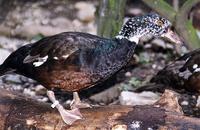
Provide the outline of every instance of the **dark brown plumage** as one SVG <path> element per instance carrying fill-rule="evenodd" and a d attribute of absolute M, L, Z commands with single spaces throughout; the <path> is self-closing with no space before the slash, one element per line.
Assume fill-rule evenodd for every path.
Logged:
<path fill-rule="evenodd" d="M 82 89 L 90 87 L 101 82 L 105 80 L 118 71 L 124 66 L 128 63 L 133 54 L 136 43 L 124 38 L 120 39 L 115 38 L 113 39 L 102 38 L 89 34 L 77 32 L 67 32 L 45 38 L 33 44 L 26 45 L 20 48 L 11 54 L 0 67 L 0 73 L 1 75 L 6 73 L 13 72 L 20 74 L 33 79 L 37 81 L 44 86 L 50 90 L 57 88 L 61 89 L 65 91 L 74 92 L 80 91 Z M 77 116 L 78 117 L 70 117 L 66 116 L 64 109 L 60 110 L 61 115 L 67 124 L 71 124 L 74 120 L 80 119 L 81 113 L 77 110 L 73 111 L 69 114 Z M 75 101 L 73 101 L 76 107 L 89 106 L 80 102 L 77 94 L 75 94 Z M 48 95 L 50 99 L 54 104 L 58 106 L 58 101 L 51 97 L 54 97 L 54 94 L 50 92 Z"/>
<path fill-rule="evenodd" d="M 49 89 L 54 88 L 60 88 L 66 91 L 78 91 L 96 84 L 106 79 L 111 75 L 115 73 L 125 65 L 129 60 L 134 53 L 133 48 L 134 50 L 136 44 L 126 39 L 110 39 L 102 38 L 92 35 L 83 33 L 73 32 L 69 32 L 45 38 L 33 44 L 24 46 L 19 49 L 15 52 L 10 55 L 1 67 L 3 71 L 3 68 L 7 68 L 14 71 L 19 74 L 24 75 L 37 81 Z M 40 61 L 41 58 L 48 56 L 45 61 Z"/>

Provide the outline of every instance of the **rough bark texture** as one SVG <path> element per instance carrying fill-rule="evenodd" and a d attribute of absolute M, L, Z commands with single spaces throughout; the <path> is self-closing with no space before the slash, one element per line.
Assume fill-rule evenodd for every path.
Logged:
<path fill-rule="evenodd" d="M 123 22 L 125 6 L 126 6 L 126 0 L 101 0 L 100 3 L 98 14 L 98 34 L 99 36 L 108 37 L 108 38 L 113 37 L 117 35 L 120 29 Z"/>
<path fill-rule="evenodd" d="M 175 27 L 180 35 L 184 38 L 185 42 L 189 45 L 190 49 L 191 49 L 195 50 L 193 49 L 198 48 L 200 47 L 200 40 L 198 36 L 197 35 L 196 31 L 193 26 L 192 23 L 192 21 L 188 20 L 188 17 L 189 13 L 194 6 L 198 3 L 200 2 L 200 0 L 187 0 L 184 4 L 180 9 L 176 16 L 176 23 Z"/>
<path fill-rule="evenodd" d="M 76 122 L 71 126 L 65 125 L 62 120 L 57 111 L 51 108 L 49 104 L 41 103 L 20 95 L 1 89 L 0 90 L 0 128 L 3 130 L 65 130 L 134 130 L 138 129 L 143 130 L 151 129 L 168 130 L 181 130 L 185 129 L 196 130 L 200 129 L 200 119 L 183 116 L 181 112 L 177 111 L 178 110 L 173 111 L 174 107 L 170 107 L 178 105 L 173 97 L 175 95 L 169 93 L 170 99 L 168 102 L 165 98 L 168 94 L 165 94 L 157 104 L 153 106 L 149 105 L 143 106 L 133 106 L 135 107 L 127 106 L 109 106 L 99 107 L 95 108 L 81 109 L 84 119 Z M 167 110 L 163 108 L 165 106 L 162 104 L 167 104 Z"/>

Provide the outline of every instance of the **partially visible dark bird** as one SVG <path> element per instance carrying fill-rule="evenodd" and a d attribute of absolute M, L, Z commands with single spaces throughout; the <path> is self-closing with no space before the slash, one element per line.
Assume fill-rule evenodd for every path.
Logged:
<path fill-rule="evenodd" d="M 77 93 L 77 91 L 93 86 L 107 79 L 118 71 L 127 64 L 131 57 L 133 56 L 135 47 L 138 42 L 140 37 L 146 35 L 162 36 L 167 37 L 173 41 L 180 43 L 180 41 L 176 35 L 170 30 L 171 23 L 164 18 L 156 14 L 148 14 L 148 15 L 131 18 L 125 23 L 117 36 L 111 39 L 104 38 L 85 33 L 77 32 L 66 32 L 44 38 L 35 43 L 23 46 L 11 54 L 0 67 L 0 75 L 3 75 L 12 72 L 31 78 L 37 81 L 48 89 L 47 95 L 53 103 L 52 107 L 56 107 L 60 113 L 65 123 L 70 124 L 82 117 L 78 109 L 86 104 L 81 103 Z M 72 104 L 72 110 L 65 110 L 55 98 L 53 91 L 54 88 L 59 88 L 65 91 L 74 92 L 74 100 Z"/>
<path fill-rule="evenodd" d="M 200 93 L 200 49 L 196 49 L 196 50 L 190 52 L 182 56 L 173 62 L 167 65 L 165 68 L 158 72 L 156 76 L 151 79 L 151 81 L 152 83 L 161 84 L 168 87 L 177 89 L 178 90 L 184 89 L 190 92 Z"/>

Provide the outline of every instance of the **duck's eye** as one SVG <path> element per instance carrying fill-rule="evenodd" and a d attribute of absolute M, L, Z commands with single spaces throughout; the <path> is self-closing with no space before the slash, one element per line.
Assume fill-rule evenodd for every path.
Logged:
<path fill-rule="evenodd" d="M 161 26 L 165 23 L 161 20 L 157 20 L 156 23 L 158 26 Z"/>

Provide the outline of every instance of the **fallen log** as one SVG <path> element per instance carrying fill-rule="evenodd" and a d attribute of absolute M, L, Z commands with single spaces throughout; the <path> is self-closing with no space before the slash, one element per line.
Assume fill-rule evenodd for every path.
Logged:
<path fill-rule="evenodd" d="M 3 130 L 153 130 L 157 129 L 162 130 L 188 130 L 186 129 L 195 130 L 200 130 L 200 119 L 196 118 L 188 117 L 184 116 L 178 106 L 176 98 L 172 92 L 168 91 L 169 94 L 165 93 L 161 99 L 154 105 L 136 106 L 109 106 L 97 107 L 85 109 L 80 109 L 85 119 L 76 121 L 73 125 L 70 126 L 65 124 L 62 120 L 59 114 L 56 110 L 51 108 L 49 104 L 45 103 L 41 103 L 21 95 L 2 89 L 0 89 L 0 128 Z"/>

